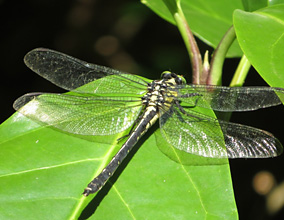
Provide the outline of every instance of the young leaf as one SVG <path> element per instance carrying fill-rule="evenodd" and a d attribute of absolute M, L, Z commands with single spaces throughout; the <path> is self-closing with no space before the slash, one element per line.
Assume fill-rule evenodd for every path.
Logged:
<path fill-rule="evenodd" d="M 247 58 L 262 77 L 270 86 L 279 87 L 284 87 L 284 66 L 282 61 L 284 56 L 284 40 L 283 36 L 284 22 L 284 5 L 277 5 L 265 8 L 252 13 L 239 10 L 236 10 L 234 14 L 234 25 L 239 43 Z"/>

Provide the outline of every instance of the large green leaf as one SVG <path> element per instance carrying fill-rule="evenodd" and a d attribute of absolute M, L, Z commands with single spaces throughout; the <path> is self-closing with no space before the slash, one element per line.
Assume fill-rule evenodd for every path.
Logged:
<path fill-rule="evenodd" d="M 262 8 L 266 8 L 265 7 L 274 5 L 283 4 L 284 2 L 284 0 L 268 0 L 270 1 L 264 0 L 242 0 L 242 1 L 245 11 L 254 11 Z"/>
<path fill-rule="evenodd" d="M 234 219 L 237 214 L 234 201 L 227 160 L 222 160 L 218 163 L 202 162 L 205 158 L 194 156 L 195 163 L 186 163 L 194 166 L 186 166 L 181 163 L 176 163 L 159 151 L 154 137 L 150 136 L 143 145 L 128 163 L 124 162 L 106 186 L 98 193 L 85 198 L 81 193 L 87 185 L 107 164 L 123 143 L 124 139 L 117 143 L 117 139 L 124 134 L 120 134 L 105 136 L 87 136 L 70 134 L 48 126 L 49 122 L 55 126 L 53 119 L 59 119 L 58 124 L 69 120 L 62 120 L 62 114 L 67 115 L 58 106 L 64 107 L 65 102 L 41 102 L 42 106 L 36 104 L 41 98 L 54 97 L 50 95 L 42 95 L 34 98 L 18 110 L 35 120 L 33 121 L 17 113 L 0 126 L 0 180 L 1 206 L 0 219 L 32 219 L 75 219 L 83 212 L 83 216 L 90 216 L 95 219 L 163 219 L 169 217 L 187 219 L 191 218 L 198 219 L 211 218 L 226 219 L 230 218 Z M 76 90 L 84 93 L 68 92 L 76 97 L 87 96 L 109 93 L 115 96 L 124 83 L 116 80 L 117 75 L 111 75 L 84 85 Z M 141 96 L 147 88 L 134 86 L 126 90 L 134 97 L 137 91 Z M 68 119 L 79 117 L 81 112 L 78 108 Z M 94 105 L 93 112 L 103 110 L 102 105 Z M 211 109 L 203 109 L 204 113 L 215 116 Z M 97 116 L 84 114 L 86 121 Z M 82 111 L 86 110 L 82 104 L 74 101 L 77 107 L 82 107 Z M 36 120 L 48 123 L 36 124 Z M 104 126 L 99 122 L 93 122 L 98 126 Z M 22 100 L 25 104 L 26 99 L 20 98 L 17 102 Z M 133 75 L 127 75 L 131 77 L 140 78 Z M 80 123 L 83 127 L 86 123 Z M 93 108 L 89 105 L 88 110 Z"/>
<path fill-rule="evenodd" d="M 103 167 L 105 162 L 110 159 L 113 153 L 119 146 L 114 145 L 116 137 L 107 136 L 98 138 L 87 136 L 72 135 L 39 125 L 23 116 L 17 113 L 0 126 L 0 136 L 1 140 L 0 151 L 0 192 L 1 196 L 0 213 L 0 219 L 73 219 L 78 216 L 89 202 L 92 196 L 85 198 L 81 194 L 87 184 Z M 237 213 L 233 199 L 233 195 L 228 165 L 185 166 L 171 160 L 158 150 L 152 135 L 132 158 L 124 171 L 120 168 L 117 173 L 118 179 L 110 189 L 110 182 L 97 194 L 87 210 L 94 213 L 90 219 L 178 219 L 236 219 Z M 110 180 L 115 182 L 115 177 Z"/>
<path fill-rule="evenodd" d="M 190 27 L 194 34 L 209 45 L 216 48 L 223 36 L 232 24 L 232 14 L 235 9 L 243 9 L 241 1 L 237 0 L 230 0 L 232 1 L 222 0 L 215 1 L 207 0 L 183 0 L 177 1 L 172 1 L 180 3 L 181 8 Z M 163 0 L 143 0 L 141 1 L 150 8 L 156 13 L 164 19 L 174 24 L 175 24 L 173 17 L 168 9 L 165 5 Z M 229 51 L 227 56 L 232 57 L 241 56 L 242 52 L 239 47 L 236 41 L 235 41 Z"/>
<path fill-rule="evenodd" d="M 284 5 L 282 4 L 264 8 L 253 13 L 236 10 L 234 14 L 234 25 L 239 43 L 246 56 L 258 72 L 269 85 L 276 87 L 284 87 L 284 67 L 283 63 L 284 53 L 284 39 L 283 35 L 284 25 Z"/>
<path fill-rule="evenodd" d="M 254 11 L 261 8 L 266 7 L 268 5 L 268 1 L 266 0 L 242 0 L 242 1 L 245 11 Z"/>

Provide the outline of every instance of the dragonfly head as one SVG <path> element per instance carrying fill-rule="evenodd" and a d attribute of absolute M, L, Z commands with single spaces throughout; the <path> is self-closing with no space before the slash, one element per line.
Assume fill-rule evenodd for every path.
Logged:
<path fill-rule="evenodd" d="M 168 71 L 164 71 L 161 75 L 161 78 L 168 81 L 173 80 L 175 80 L 173 81 L 177 84 L 175 85 L 179 85 L 186 84 L 186 80 L 185 79 L 182 75 L 178 75 L 172 72 Z"/>

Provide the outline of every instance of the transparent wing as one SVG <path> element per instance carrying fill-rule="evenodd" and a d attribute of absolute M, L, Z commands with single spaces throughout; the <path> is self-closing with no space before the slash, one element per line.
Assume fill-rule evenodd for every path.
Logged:
<path fill-rule="evenodd" d="M 123 78 L 128 74 L 106 67 L 88 63 L 83 61 L 59 52 L 53 50 L 42 48 L 37 48 L 27 53 L 24 59 L 25 64 L 32 70 L 44 78 L 50 81 L 56 85 L 64 89 L 69 90 L 73 90 L 81 86 L 93 81 L 104 77 L 110 75 L 117 75 L 124 74 Z M 138 83 L 145 85 L 148 83 L 141 78 L 134 75 L 130 76 L 130 78 Z"/>
<path fill-rule="evenodd" d="M 138 116 L 141 110 L 141 99 L 128 97 L 103 97 L 57 94 L 27 94 L 15 100 L 14 107 L 15 109 L 24 115 L 34 120 L 47 124 L 64 131 L 71 133 L 85 135 L 106 135 L 118 133 L 130 127 Z"/>
<path fill-rule="evenodd" d="M 205 157 L 220 158 L 258 158 L 273 157 L 281 154 L 283 149 L 281 143 L 271 134 L 265 131 L 244 125 L 221 121 L 199 113 L 191 109 L 186 110 L 190 116 L 184 114 L 175 106 L 173 106 L 169 111 L 165 112 L 161 109 L 162 116 L 160 118 L 160 126 L 163 137 L 173 146 L 185 152 Z"/>
<path fill-rule="evenodd" d="M 259 109 L 277 105 L 281 104 L 284 100 L 284 89 L 280 88 L 262 87 L 224 87 L 220 86 L 200 85 L 186 85 L 178 88 L 179 94 L 178 99 L 183 102 L 187 103 L 191 105 L 195 105 L 203 107 L 208 108 L 208 103 L 213 110 L 222 111 L 247 111 Z M 204 106 L 204 102 L 197 102 L 200 97 L 207 102 Z"/>
<path fill-rule="evenodd" d="M 90 95 L 110 95 L 112 96 L 116 95 L 137 96 L 141 97 L 142 95 L 146 94 L 148 84 L 144 83 L 144 79 L 138 76 L 129 74 L 122 74 L 118 75 L 112 75 L 104 77 L 89 83 L 76 89 L 72 90 L 72 92 L 81 93 L 87 93 Z"/>

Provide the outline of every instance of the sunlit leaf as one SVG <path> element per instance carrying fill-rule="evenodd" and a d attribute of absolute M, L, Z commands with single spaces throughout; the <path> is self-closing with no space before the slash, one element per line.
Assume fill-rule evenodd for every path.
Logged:
<path fill-rule="evenodd" d="M 103 160 L 111 159 L 106 157 L 110 150 L 118 147 L 111 144 L 114 137 L 104 137 L 97 140 L 93 137 L 66 134 L 52 129 L 41 126 L 17 113 L 0 126 L 0 168 L 1 172 L 0 179 L 1 204 L 0 219 L 29 219 L 68 219 L 72 216 L 78 216 L 93 196 L 85 198 L 81 194 L 86 185 L 103 166 Z M 214 217 L 220 219 L 235 219 L 237 215 L 235 204 L 232 199 L 233 195 L 228 165 L 185 166 L 171 160 L 158 150 L 152 135 L 135 154 L 124 169 L 127 163 L 123 163 L 111 182 L 116 182 L 112 188 L 109 182 L 95 197 L 93 201 L 84 212 L 84 215 L 89 216 L 93 219 L 142 219 L 146 218 L 153 219 L 160 219 L 169 217 L 187 219 L 191 218 L 200 219 Z M 115 211 L 110 211 L 110 207 L 115 207 Z"/>
<path fill-rule="evenodd" d="M 179 1 L 180 2 L 181 8 L 191 29 L 196 36 L 209 45 L 216 48 L 223 36 L 232 24 L 232 15 L 234 10 L 243 8 L 241 1 L 237 0 L 233 0 L 229 1 L 225 0 L 214 1 L 208 0 L 183 0 Z M 167 8 L 162 0 L 143 0 L 142 2 L 152 9 L 156 13 L 164 19 L 174 24 L 175 24 L 173 17 L 170 12 Z M 236 41 L 235 41 L 229 51 L 228 54 L 229 57 L 234 57 L 241 56 L 242 52 L 239 47 Z"/>
<path fill-rule="evenodd" d="M 238 10 L 234 13 L 234 25 L 239 43 L 246 56 L 258 72 L 269 85 L 276 87 L 284 87 L 284 66 L 282 61 L 284 56 L 284 40 L 283 36 L 284 22 L 284 5 L 277 5 L 265 8 L 252 13 Z"/>

